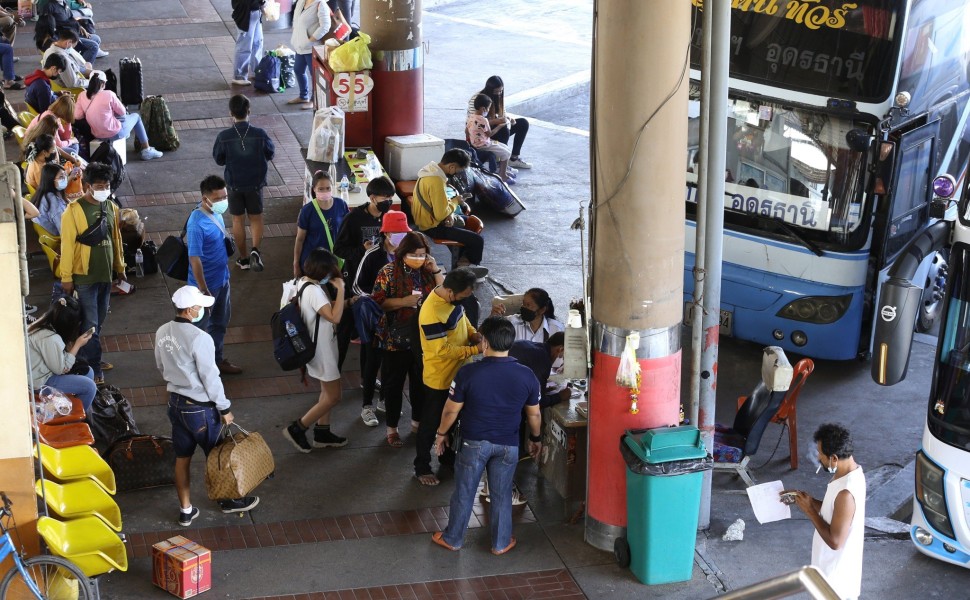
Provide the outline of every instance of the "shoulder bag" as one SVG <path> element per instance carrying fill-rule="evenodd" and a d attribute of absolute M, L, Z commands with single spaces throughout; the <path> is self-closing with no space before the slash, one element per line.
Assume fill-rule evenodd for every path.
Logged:
<path fill-rule="evenodd" d="M 330 252 L 334 253 L 334 245 L 330 229 L 328 223 L 319 206 L 315 201 L 311 201 L 320 219 L 324 226 L 328 242 Z M 338 267 L 342 273 L 345 262 L 345 259 L 339 257 L 334 254 L 338 264 Z"/>

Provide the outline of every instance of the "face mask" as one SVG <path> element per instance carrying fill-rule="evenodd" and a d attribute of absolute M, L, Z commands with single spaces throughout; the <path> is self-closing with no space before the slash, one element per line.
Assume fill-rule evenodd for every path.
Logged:
<path fill-rule="evenodd" d="M 45 162 L 50 163 L 54 162 L 57 160 L 57 156 L 56 152 L 52 152 L 46 157 Z"/>
<path fill-rule="evenodd" d="M 225 213 L 228 208 L 228 199 L 219 200 L 219 201 L 211 203 L 211 209 L 214 214 L 221 214 Z"/>
<path fill-rule="evenodd" d="M 425 257 L 417 257 L 405 256 L 404 261 L 405 265 L 413 269 L 418 269 L 422 267 L 425 263 Z"/>
<path fill-rule="evenodd" d="M 376 203 L 377 208 L 381 214 L 388 212 L 391 208 L 392 204 L 392 200 L 388 199 L 388 200 L 381 201 Z"/>
<path fill-rule="evenodd" d="M 389 240 L 392 245 L 396 247 L 398 246 L 407 234 L 408 233 L 391 233 L 389 236 Z"/>
<path fill-rule="evenodd" d="M 536 318 L 537 312 L 529 309 L 523 306 L 520 309 L 519 313 L 524 321 L 530 322 Z"/>
<path fill-rule="evenodd" d="M 322 286 L 326 284 L 330 281 L 330 276 L 329 275 L 325 277 L 318 283 Z"/>
<path fill-rule="evenodd" d="M 328 191 L 329 192 L 321 192 L 317 193 L 316 198 L 320 203 L 328 204 L 332 202 L 333 196 L 332 192 Z"/>
<path fill-rule="evenodd" d="M 837 461 L 834 465 L 826 467 L 827 472 L 831 474 L 835 474 L 837 471 Z"/>
<path fill-rule="evenodd" d="M 67 180 L 65 179 L 57 179 L 55 182 L 55 188 L 58 190 L 62 190 L 66 189 L 67 185 Z"/>
<path fill-rule="evenodd" d="M 196 316 L 194 316 L 191 320 L 192 323 L 197 323 L 197 322 L 201 321 L 204 316 L 204 308 L 200 307 Z"/>
<path fill-rule="evenodd" d="M 111 194 L 111 190 L 92 190 L 92 197 L 99 202 L 103 202 L 107 201 Z"/>

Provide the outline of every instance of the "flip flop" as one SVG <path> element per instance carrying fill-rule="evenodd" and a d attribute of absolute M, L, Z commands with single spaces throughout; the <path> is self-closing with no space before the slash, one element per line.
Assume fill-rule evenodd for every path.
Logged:
<path fill-rule="evenodd" d="M 404 445 L 398 432 L 392 432 L 386 434 L 386 438 L 387 442 L 391 447 L 396 448 L 400 448 Z"/>
<path fill-rule="evenodd" d="M 502 555 L 508 552 L 515 547 L 516 543 L 516 538 L 512 537 L 508 546 L 503 549 L 499 550 L 493 549 L 491 551 L 492 554 L 497 556 Z"/>
<path fill-rule="evenodd" d="M 432 535 L 432 541 L 436 544 L 451 551 L 456 551 L 460 550 L 460 547 L 454 547 L 447 543 L 443 538 L 443 531 L 438 531 Z"/>
<path fill-rule="evenodd" d="M 298 97 L 296 97 L 286 102 L 286 104 L 291 105 L 304 104 L 310 102 Z"/>
<path fill-rule="evenodd" d="M 421 485 L 431 487 L 439 485 L 440 481 L 434 474 L 428 473 L 429 474 L 418 475 L 414 475 Z"/>

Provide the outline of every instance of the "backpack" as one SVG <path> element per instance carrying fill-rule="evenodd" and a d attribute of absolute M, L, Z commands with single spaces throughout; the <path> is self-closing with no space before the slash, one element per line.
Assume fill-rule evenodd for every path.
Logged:
<path fill-rule="evenodd" d="M 301 287 L 297 295 L 271 317 L 271 330 L 273 342 L 274 356 L 281 368 L 285 371 L 301 369 L 314 358 L 319 327 L 320 316 L 317 315 L 312 338 L 302 316 L 299 302 L 303 292 L 313 282 L 306 282 Z"/>
<path fill-rule="evenodd" d="M 118 79 L 113 70 L 109 68 L 104 70 L 106 80 L 105 84 L 104 89 L 111 91 L 117 95 L 118 91 Z"/>
<path fill-rule="evenodd" d="M 280 59 L 272 54 L 266 54 L 260 61 L 257 66 L 253 83 L 253 87 L 261 91 L 269 93 L 276 93 L 280 91 L 281 84 L 280 80 L 281 66 Z"/>
<path fill-rule="evenodd" d="M 141 104 L 140 113 L 145 126 L 150 146 L 161 151 L 173 151 L 179 149 L 180 143 L 178 135 L 174 128 L 172 118 L 166 102 L 161 95 L 147 97 Z"/>
<path fill-rule="evenodd" d="M 121 185 L 126 175 L 125 167 L 118 152 L 114 149 L 111 142 L 103 142 L 95 151 L 91 153 L 90 162 L 98 162 L 106 164 L 112 168 L 113 175 L 110 183 L 112 192 L 115 192 Z"/>

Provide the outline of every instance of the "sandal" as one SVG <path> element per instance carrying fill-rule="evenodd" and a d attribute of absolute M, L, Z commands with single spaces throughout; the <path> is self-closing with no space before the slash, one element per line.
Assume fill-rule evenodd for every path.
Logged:
<path fill-rule="evenodd" d="M 298 96 L 298 97 L 291 99 L 290 100 L 286 102 L 286 104 L 291 105 L 303 104 L 311 102 L 309 100 L 305 100 L 301 98 Z"/>
<path fill-rule="evenodd" d="M 428 473 L 429 474 L 415 475 L 415 477 L 421 485 L 431 487 L 439 485 L 440 481 L 434 474 Z"/>
<path fill-rule="evenodd" d="M 446 542 L 443 538 L 443 531 L 436 531 L 432 536 L 432 541 L 436 544 L 451 551 L 457 551 L 461 548 L 452 546 Z"/>
<path fill-rule="evenodd" d="M 20 81 L 8 81 L 3 84 L 3 90 L 21 90 L 25 88 L 24 82 Z"/>
<path fill-rule="evenodd" d="M 510 541 L 509 545 L 504 548 L 499 550 L 491 549 L 491 553 L 497 556 L 502 555 L 508 552 L 516 546 L 516 538 L 512 537 Z"/>
<path fill-rule="evenodd" d="M 394 448 L 400 448 L 404 445 L 398 432 L 388 432 L 386 436 L 387 443 Z"/>

